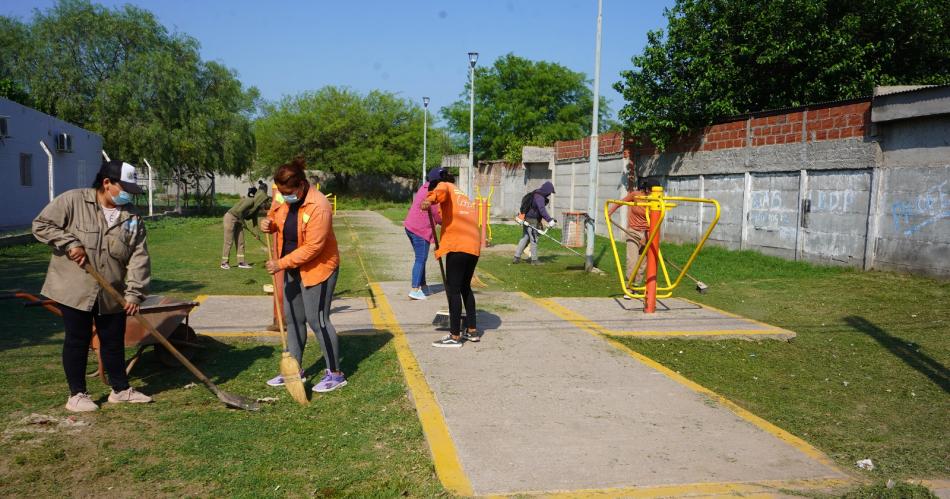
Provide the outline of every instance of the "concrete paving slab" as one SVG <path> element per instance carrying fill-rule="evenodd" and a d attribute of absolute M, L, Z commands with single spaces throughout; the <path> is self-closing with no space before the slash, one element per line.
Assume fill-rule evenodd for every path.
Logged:
<path fill-rule="evenodd" d="M 226 336 L 230 334 L 257 333 L 247 335 L 263 337 L 274 336 L 265 329 L 272 324 L 272 296 L 248 296 L 212 295 L 199 298 L 202 304 L 190 314 L 189 323 L 197 333 L 213 336 Z M 376 334 L 366 298 L 358 298 L 340 298 L 333 301 L 331 312 L 331 320 L 340 335 L 365 334 Z"/>
<path fill-rule="evenodd" d="M 690 389 L 661 372 L 637 360 L 520 294 L 499 292 L 477 294 L 479 327 L 485 329 L 484 341 L 455 349 L 433 348 L 430 343 L 445 333 L 434 330 L 431 321 L 437 310 L 446 306 L 441 292 L 420 303 L 401 298 L 405 282 L 380 283 L 418 363 L 443 412 L 463 468 L 476 495 L 665 486 L 683 484 L 805 480 L 845 477 L 829 461 L 804 443 L 787 442 L 705 395 Z"/>
<path fill-rule="evenodd" d="M 624 300 L 620 298 L 553 298 L 552 300 L 598 326 L 604 334 L 650 338 L 661 338 L 720 339 L 733 338 L 756 339 L 780 339 L 787 340 L 795 337 L 796 333 L 760 322 L 745 318 L 681 298 L 672 298 L 657 300 L 656 312 L 652 314 L 643 313 L 643 303 L 638 300 Z"/>

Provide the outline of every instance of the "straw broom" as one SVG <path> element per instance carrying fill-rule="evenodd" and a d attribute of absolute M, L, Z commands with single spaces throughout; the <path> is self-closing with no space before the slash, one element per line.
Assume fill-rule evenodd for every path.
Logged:
<path fill-rule="evenodd" d="M 277 293 L 273 293 L 277 314 L 277 318 L 282 346 L 282 353 L 279 368 L 280 373 L 284 380 L 284 384 L 288 392 L 295 401 L 302 405 L 308 405 L 309 401 L 307 397 L 306 390 L 300 375 L 300 366 L 296 359 L 290 355 L 288 350 L 286 332 L 284 328 L 282 303 L 276 303 Z M 268 233 L 265 233 L 267 240 L 268 253 L 271 260 L 274 260 L 271 240 Z M 276 276 L 272 273 L 272 279 L 275 290 L 278 284 L 276 281 Z"/>

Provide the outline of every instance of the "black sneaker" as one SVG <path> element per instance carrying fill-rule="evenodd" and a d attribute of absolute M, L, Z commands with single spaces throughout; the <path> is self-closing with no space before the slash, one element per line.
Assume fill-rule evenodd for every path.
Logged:
<path fill-rule="evenodd" d="M 451 335 L 446 335 L 445 337 L 432 343 L 432 346 L 436 347 L 451 348 L 459 348 L 463 345 L 461 339 L 453 339 Z"/>
<path fill-rule="evenodd" d="M 539 260 L 531 260 L 531 265 L 542 265 L 542 261 L 541 263 Z"/>
<path fill-rule="evenodd" d="M 476 342 L 480 342 L 481 333 L 477 331 L 471 332 L 465 331 L 461 333 L 461 339 L 465 341 Z"/>
<path fill-rule="evenodd" d="M 520 264 L 521 262 L 521 261 L 520 257 L 514 257 L 512 263 L 513 264 Z"/>

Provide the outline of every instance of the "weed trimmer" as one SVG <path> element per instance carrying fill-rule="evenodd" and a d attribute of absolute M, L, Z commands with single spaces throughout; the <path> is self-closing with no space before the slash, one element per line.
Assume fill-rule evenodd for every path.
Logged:
<path fill-rule="evenodd" d="M 547 229 L 543 230 L 543 231 L 534 226 L 526 220 L 516 218 L 516 222 L 519 224 L 529 228 L 534 231 L 538 234 L 544 236 L 553 241 L 565 249 L 583 258 L 586 258 L 586 256 L 569 247 L 565 245 L 560 241 L 553 237 L 547 234 Z M 593 271 L 596 273 L 603 273 L 603 271 L 594 266 Z"/>
<path fill-rule="evenodd" d="M 261 408 L 256 401 L 226 392 L 220 389 L 206 376 L 175 348 L 164 336 L 157 331 L 151 323 L 137 312 L 133 315 L 143 327 L 168 351 L 197 378 L 204 383 L 206 387 L 216 395 L 218 399 L 229 407 L 252 411 L 256 411 Z M 123 296 L 116 291 L 114 287 L 100 275 L 88 261 L 84 265 L 84 270 L 91 275 L 106 292 L 124 308 L 128 305 Z"/>
<path fill-rule="evenodd" d="M 696 284 L 696 291 L 701 294 L 705 294 L 708 290 L 709 286 L 690 275 L 691 274 L 686 273 L 685 276 L 691 280 Z M 634 237 L 628 230 L 622 227 L 611 219 L 611 223 L 616 227 L 632 238 Z M 664 257 L 664 262 L 672 267 L 677 270 L 682 272 L 681 268 L 674 264 Z"/>
<path fill-rule="evenodd" d="M 309 403 L 304 385 L 300 375 L 301 368 L 297 360 L 289 353 L 285 328 L 283 318 L 283 303 L 277 303 L 277 287 L 278 285 L 275 274 L 271 274 L 274 289 L 273 298 L 277 315 L 277 320 L 282 346 L 282 350 L 281 359 L 279 363 L 279 369 L 280 373 L 283 378 L 285 387 L 293 399 L 302 405 L 308 405 Z M 269 259 L 274 260 L 272 247 L 269 234 L 265 233 Z"/>
<path fill-rule="evenodd" d="M 437 326 L 437 328 L 448 328 L 450 325 L 450 314 L 448 309 L 444 310 L 439 310 L 431 323 Z M 430 208 L 427 212 L 434 240 L 435 248 L 436 252 L 438 252 L 439 246 L 439 238 L 435 228 L 434 219 Z M 446 275 L 442 258 L 437 257 L 443 284 L 443 288 L 448 303 L 449 297 L 446 282 Z M 464 319 L 464 311 L 462 316 Z"/>

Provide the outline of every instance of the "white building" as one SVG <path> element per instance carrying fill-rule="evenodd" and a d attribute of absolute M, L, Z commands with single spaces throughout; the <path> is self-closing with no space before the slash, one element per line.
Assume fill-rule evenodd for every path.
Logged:
<path fill-rule="evenodd" d="M 53 197 L 73 188 L 91 186 L 102 161 L 102 136 L 7 99 L 0 97 L 0 230 L 28 227 L 32 220 Z M 47 156 L 41 141 L 50 152 Z M 52 155 L 52 167 L 49 159 Z"/>

